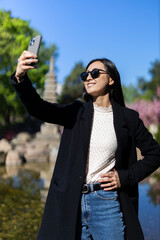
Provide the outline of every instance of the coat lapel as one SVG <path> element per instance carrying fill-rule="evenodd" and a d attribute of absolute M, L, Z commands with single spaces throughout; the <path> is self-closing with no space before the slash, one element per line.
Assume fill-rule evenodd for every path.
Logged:
<path fill-rule="evenodd" d="M 83 142 L 83 146 L 85 159 L 87 160 L 88 155 L 88 151 L 90 140 L 91 130 L 92 126 L 93 112 L 93 105 L 92 101 L 90 101 L 84 104 L 84 110 L 82 116 L 81 126 L 82 132 L 81 131 Z"/>
<path fill-rule="evenodd" d="M 115 168 L 118 169 L 121 165 L 121 161 L 123 161 L 123 154 L 127 151 L 128 141 L 128 130 L 127 126 L 122 109 L 123 107 L 117 103 L 112 99 L 111 102 L 113 110 L 113 118 L 115 131 L 117 139 L 117 144 L 116 159 L 116 163 Z"/>

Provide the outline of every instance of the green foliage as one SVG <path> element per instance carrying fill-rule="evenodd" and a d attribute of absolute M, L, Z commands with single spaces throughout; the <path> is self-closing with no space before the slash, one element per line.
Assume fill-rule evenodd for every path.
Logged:
<path fill-rule="evenodd" d="M 157 88 L 160 84 L 160 61 L 157 60 L 151 64 L 151 69 L 150 67 L 149 73 L 151 74 L 151 78 L 150 81 L 148 81 L 145 79 L 141 77 L 138 80 L 138 86 L 141 91 L 141 99 L 152 100 L 156 95 Z"/>
<path fill-rule="evenodd" d="M 0 239 L 6 240 L 10 240 L 14 239 L 19 240 L 35 240 L 37 236 L 38 230 L 40 226 L 43 211 L 44 207 L 44 202 L 41 201 L 40 189 L 38 185 L 36 188 L 35 182 L 39 183 L 38 182 L 39 178 L 39 173 L 22 171 L 19 174 L 19 186 L 17 187 L 14 186 L 15 184 L 11 178 L 9 178 L 6 180 L 0 179 L 0 235 Z"/>
<path fill-rule="evenodd" d="M 157 86 L 159 86 L 160 84 L 160 61 L 156 60 L 153 64 L 152 62 L 152 66 L 150 70 L 149 71 L 152 77 L 152 79 L 149 83 L 149 84 L 148 88 L 153 90 L 153 94 L 155 95 L 156 94 Z"/>
<path fill-rule="evenodd" d="M 146 91 L 148 88 L 148 82 L 146 82 L 146 81 L 143 77 L 139 77 L 141 78 L 138 78 L 138 86 L 142 91 Z"/>
<path fill-rule="evenodd" d="M 73 102 L 74 100 L 82 97 L 83 84 L 80 78 L 80 73 L 84 71 L 85 69 L 82 62 L 78 62 L 80 63 L 76 63 L 74 67 L 69 76 L 66 77 L 65 82 L 63 87 L 61 97 L 60 95 L 59 102 L 61 103 L 65 103 L 65 104 Z"/>
<path fill-rule="evenodd" d="M 18 18 L 14 18 L 11 16 L 11 12 L 8 12 L 0 10 L 0 71 L 0 100 L 1 104 L 0 113 L 0 121 L 6 124 L 10 124 L 11 120 L 14 121 L 17 116 L 23 116 L 24 110 L 20 101 L 17 101 L 17 97 L 15 92 L 10 82 L 10 76 L 16 69 L 17 60 L 23 51 L 28 48 L 28 45 L 31 38 L 32 37 L 40 33 L 36 30 L 31 27 L 29 21 L 25 21 Z M 51 55 L 57 56 L 56 50 L 58 50 L 54 44 L 48 47 L 46 47 L 44 42 L 42 42 L 39 57 L 38 56 L 39 61 L 37 65 L 39 70 L 32 70 L 29 74 L 36 88 L 43 89 L 43 85 L 45 76 L 48 70 L 48 66 L 46 63 L 49 59 Z"/>
<path fill-rule="evenodd" d="M 128 104 L 135 101 L 138 97 L 139 99 L 139 93 L 137 88 L 130 84 L 129 86 L 124 86 L 123 84 L 122 88 L 124 96 L 125 102 Z"/>
<path fill-rule="evenodd" d="M 158 130 L 156 134 L 155 135 L 156 142 L 157 141 L 160 145 L 160 124 L 158 127 Z"/>
<path fill-rule="evenodd" d="M 129 104 L 133 102 L 138 99 L 138 100 L 142 100 L 151 101 L 156 97 L 157 97 L 157 88 L 160 84 L 160 62 L 156 60 L 157 61 L 153 62 L 151 67 L 149 71 L 151 75 L 151 77 L 150 81 L 148 81 L 142 77 L 138 78 L 138 84 L 137 86 L 133 86 L 131 83 L 129 86 L 122 86 L 123 91 L 125 100 L 127 104 Z"/>

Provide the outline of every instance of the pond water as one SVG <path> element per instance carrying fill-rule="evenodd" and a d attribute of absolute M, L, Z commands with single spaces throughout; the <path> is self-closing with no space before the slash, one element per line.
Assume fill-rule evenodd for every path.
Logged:
<path fill-rule="evenodd" d="M 160 187 L 159 190 L 157 192 L 157 194 L 154 193 L 154 189 L 157 183 L 153 186 L 152 187 L 148 184 L 150 183 L 139 184 L 139 218 L 141 223 L 145 238 L 145 240 L 160 240 L 160 204 L 159 200 L 160 192 Z"/>
<path fill-rule="evenodd" d="M 37 233 L 39 228 L 42 216 L 45 201 L 48 191 L 48 189 L 54 166 L 55 165 L 47 163 L 39 164 L 35 164 L 25 164 L 19 167 L 0 167 L 0 240 L 36 240 Z M 146 181 L 139 185 L 140 194 L 139 207 L 139 216 L 145 237 L 145 240 L 160 240 L 160 175 L 157 171 Z"/>

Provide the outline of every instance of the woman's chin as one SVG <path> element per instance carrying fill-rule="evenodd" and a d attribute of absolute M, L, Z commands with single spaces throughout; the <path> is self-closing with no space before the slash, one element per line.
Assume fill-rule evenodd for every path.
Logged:
<path fill-rule="evenodd" d="M 93 97 L 95 96 L 95 92 L 91 91 L 87 91 L 87 93 Z"/>
<path fill-rule="evenodd" d="M 87 89 L 87 93 L 93 96 L 93 95 L 97 95 L 97 91 L 96 93 L 95 89 L 92 88 L 94 87 L 91 87 Z"/>
<path fill-rule="evenodd" d="M 105 95 L 101 93 L 101 92 L 89 89 L 88 91 L 87 89 L 87 93 L 93 97 L 97 97 L 103 95 Z"/>

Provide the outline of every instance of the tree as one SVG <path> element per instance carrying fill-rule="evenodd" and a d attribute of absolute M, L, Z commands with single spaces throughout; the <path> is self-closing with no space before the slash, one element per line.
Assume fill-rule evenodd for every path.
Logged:
<path fill-rule="evenodd" d="M 40 33 L 36 30 L 31 27 L 29 21 L 25 21 L 21 19 L 12 17 L 10 11 L 4 11 L 0 10 L 0 71 L 0 104 L 1 102 L 0 111 L 0 119 L 5 125 L 9 125 L 12 121 L 13 123 L 17 117 L 22 117 L 23 113 L 24 113 L 24 109 L 18 100 L 15 92 L 10 82 L 10 78 L 11 74 L 15 71 L 16 67 L 16 63 L 18 58 L 23 51 L 28 48 L 28 45 L 31 38 L 32 37 Z M 46 48 L 44 41 L 42 42 L 38 59 L 39 59 L 38 64 L 38 70 L 32 70 L 29 74 L 32 80 L 35 87 L 39 89 L 43 89 L 45 75 L 48 70 L 48 66 L 46 63 L 49 59 L 51 55 L 57 56 L 57 49 L 54 44 Z"/>
<path fill-rule="evenodd" d="M 134 86 L 131 84 L 128 86 L 124 86 L 123 84 L 122 88 L 124 96 L 124 97 L 126 104 L 128 104 L 135 101 L 138 97 L 139 98 L 140 95 L 138 89 Z"/>
<path fill-rule="evenodd" d="M 147 81 L 145 78 L 141 77 L 138 78 L 138 85 L 136 86 L 131 85 L 131 84 L 128 86 L 123 86 L 123 91 L 125 100 L 128 105 L 136 100 L 142 100 L 151 101 L 155 98 L 157 98 L 157 92 L 156 94 L 157 89 L 160 84 L 160 62 L 156 60 L 153 64 L 152 62 L 152 66 L 149 71 L 151 75 L 151 77 L 150 81 Z"/>
<path fill-rule="evenodd" d="M 74 101 L 74 100 L 78 98 L 82 98 L 83 83 L 82 82 L 80 78 L 80 73 L 84 71 L 85 71 L 85 69 L 82 62 L 77 62 L 79 63 L 76 63 L 73 69 L 70 74 L 66 77 L 64 85 L 62 91 L 62 93 L 59 99 L 59 102 L 64 103 L 70 103 Z"/>
<path fill-rule="evenodd" d="M 155 97 L 157 89 L 157 88 L 160 84 L 160 61 L 157 60 L 151 64 L 151 68 L 150 68 L 149 72 L 151 75 L 151 80 L 149 81 L 141 77 L 138 80 L 138 84 L 140 91 L 141 89 L 142 98 L 144 99 L 151 100 Z"/>
<path fill-rule="evenodd" d="M 156 60 L 153 64 L 152 62 L 152 66 L 150 70 L 149 71 L 152 77 L 151 81 L 148 83 L 148 88 L 153 90 L 153 94 L 155 95 L 157 90 L 157 86 L 159 86 L 160 84 L 160 61 Z"/>

